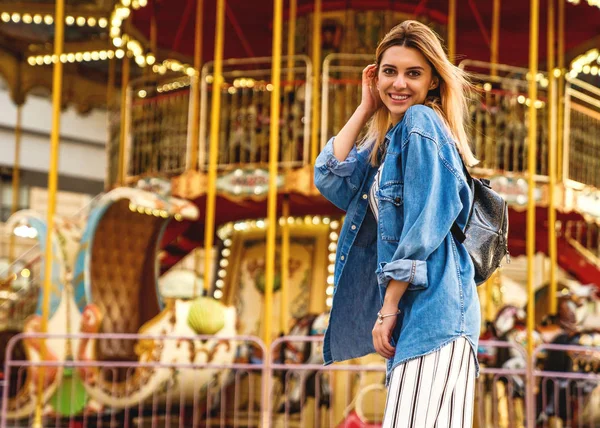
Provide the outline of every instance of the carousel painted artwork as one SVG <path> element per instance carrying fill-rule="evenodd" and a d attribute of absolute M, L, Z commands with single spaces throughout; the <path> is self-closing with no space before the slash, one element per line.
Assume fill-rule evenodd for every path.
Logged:
<path fill-rule="evenodd" d="M 281 240 L 277 242 L 274 294 L 273 320 L 264 320 L 263 313 L 265 280 L 265 220 L 258 220 L 225 225 L 218 232 L 224 243 L 227 257 L 221 260 L 216 283 L 218 291 L 224 293 L 224 301 L 236 307 L 239 321 L 239 333 L 260 336 L 264 322 L 272 322 L 275 326 L 280 322 L 282 309 L 281 294 Z M 290 233 L 288 271 L 289 302 L 283 302 L 286 308 L 285 315 L 291 324 L 311 313 L 322 313 L 325 309 L 324 300 L 327 290 L 327 281 L 331 279 L 325 274 L 330 263 L 327 256 L 333 239 L 336 235 L 331 235 L 331 222 L 317 217 L 297 218 L 284 219 L 289 223 Z M 286 329 L 291 327 L 289 323 Z"/>

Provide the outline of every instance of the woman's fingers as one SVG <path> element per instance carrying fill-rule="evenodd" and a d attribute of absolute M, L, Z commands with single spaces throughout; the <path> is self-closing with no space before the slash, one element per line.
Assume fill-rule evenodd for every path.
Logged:
<path fill-rule="evenodd" d="M 376 64 L 370 64 L 368 65 L 364 68 L 363 73 L 365 73 L 375 69 L 376 68 Z"/>
<path fill-rule="evenodd" d="M 380 337 L 377 337 L 375 340 L 376 346 L 375 344 L 375 348 L 378 354 L 387 359 L 392 359 L 394 354 L 388 351 L 383 347 L 383 343 Z"/>
<path fill-rule="evenodd" d="M 376 325 L 373 330 L 373 341 L 374 347 L 377 353 L 381 355 L 385 358 L 389 359 L 393 358 L 395 352 L 395 348 L 391 345 L 389 340 L 389 336 L 385 328 Z"/>
<path fill-rule="evenodd" d="M 378 334 L 377 335 L 376 327 L 375 327 L 372 332 L 373 344 L 375 349 L 377 353 L 385 357 L 386 356 L 382 354 L 383 350 L 380 343 L 380 338 Z"/>
<path fill-rule="evenodd" d="M 395 353 L 395 349 L 389 344 L 389 340 L 383 335 L 380 335 L 379 338 L 378 342 L 381 350 L 380 354 L 389 359 L 393 358 L 393 357 Z"/>
<path fill-rule="evenodd" d="M 395 352 L 395 348 L 390 344 L 390 341 L 389 336 L 385 335 L 383 335 L 382 338 L 382 346 L 385 351 L 393 356 Z"/>
<path fill-rule="evenodd" d="M 375 76 L 376 65 L 374 64 L 369 64 L 363 71 L 363 77 L 367 80 L 372 80 Z"/>

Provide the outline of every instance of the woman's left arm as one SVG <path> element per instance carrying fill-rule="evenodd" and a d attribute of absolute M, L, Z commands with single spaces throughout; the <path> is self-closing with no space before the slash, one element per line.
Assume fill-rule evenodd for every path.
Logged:
<path fill-rule="evenodd" d="M 392 258 L 379 273 L 379 284 L 385 287 L 391 279 L 408 283 L 408 290 L 424 289 L 428 286 L 426 260 L 442 243 L 450 231 L 451 227 L 463 208 L 463 204 L 460 197 L 460 190 L 466 183 L 444 154 L 452 153 L 453 147 L 444 147 L 448 142 L 441 143 L 433 139 L 423 136 L 417 132 L 412 132 L 403 144 L 398 167 L 402 168 L 404 177 L 403 196 L 404 222 L 397 248 Z"/>

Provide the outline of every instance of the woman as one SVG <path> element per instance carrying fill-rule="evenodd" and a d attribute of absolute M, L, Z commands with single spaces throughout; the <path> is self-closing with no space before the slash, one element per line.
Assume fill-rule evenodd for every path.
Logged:
<path fill-rule="evenodd" d="M 334 279 L 335 289 L 330 321 L 324 344 L 325 363 L 355 358 L 375 351 L 388 360 L 388 394 L 383 427 L 470 427 L 472 423 L 474 380 L 478 373 L 476 349 L 480 325 L 480 311 L 471 259 L 465 248 L 454 239 L 450 231 L 454 221 L 464 230 L 473 196 L 466 181 L 463 164 L 472 165 L 478 163 L 469 147 L 466 134 L 468 82 L 463 72 L 449 62 L 436 33 L 417 21 L 405 21 L 390 31 L 377 47 L 376 63 L 363 70 L 361 103 L 338 135 L 330 140 L 317 159 L 315 167 L 315 184 L 323 195 L 346 213 L 338 244 Z M 368 132 L 363 141 L 355 147 L 361 129 L 368 124 Z"/>

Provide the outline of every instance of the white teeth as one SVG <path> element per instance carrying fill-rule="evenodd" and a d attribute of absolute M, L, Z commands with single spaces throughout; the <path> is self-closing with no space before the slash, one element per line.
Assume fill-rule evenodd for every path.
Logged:
<path fill-rule="evenodd" d="M 408 99 L 409 96 L 407 95 L 398 95 L 390 94 L 391 98 L 395 100 L 404 100 Z"/>

